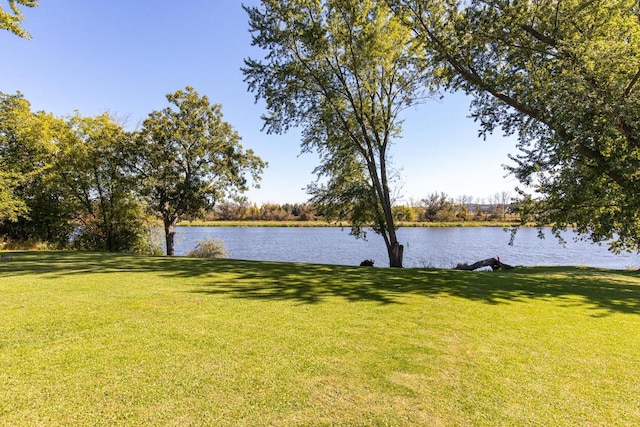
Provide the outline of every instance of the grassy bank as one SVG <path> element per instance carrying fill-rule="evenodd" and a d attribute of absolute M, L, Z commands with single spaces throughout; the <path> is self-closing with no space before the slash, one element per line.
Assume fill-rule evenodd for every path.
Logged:
<path fill-rule="evenodd" d="M 255 221 L 251 220 L 235 221 L 201 221 L 183 221 L 179 222 L 178 226 L 197 227 L 349 227 L 349 222 L 339 223 L 331 223 L 324 221 Z M 422 222 L 412 221 L 410 222 L 398 222 L 398 227 L 512 227 L 518 224 L 516 222 L 482 221 L 439 222 Z"/>
<path fill-rule="evenodd" d="M 0 425 L 177 425 L 256 426 L 333 425 L 391 426 L 640 425 L 640 275 L 636 272 L 570 268 L 531 268 L 493 273 L 435 270 L 387 269 L 177 258 L 172 259 L 100 254 L 43 252 L 16 254 L 0 263 Z"/>

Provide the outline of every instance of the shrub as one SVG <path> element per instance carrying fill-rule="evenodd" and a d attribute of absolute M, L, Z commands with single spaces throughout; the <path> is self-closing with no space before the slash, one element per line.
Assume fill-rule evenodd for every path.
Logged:
<path fill-rule="evenodd" d="M 0 240 L 0 251 L 19 251 L 28 250 L 43 251 L 50 250 L 61 249 L 59 245 L 52 243 L 35 239 L 25 239 L 25 240 L 2 237 Z"/>
<path fill-rule="evenodd" d="M 132 249 L 134 253 L 155 256 L 161 256 L 165 254 L 163 243 L 164 237 L 164 229 L 157 221 L 153 221 L 149 219 L 142 230 L 138 240 Z"/>
<path fill-rule="evenodd" d="M 206 239 L 198 241 L 195 246 L 191 251 L 187 252 L 187 256 L 191 257 L 202 258 L 223 258 L 229 255 L 227 251 L 224 246 L 224 243 L 221 239 L 208 237 Z"/>

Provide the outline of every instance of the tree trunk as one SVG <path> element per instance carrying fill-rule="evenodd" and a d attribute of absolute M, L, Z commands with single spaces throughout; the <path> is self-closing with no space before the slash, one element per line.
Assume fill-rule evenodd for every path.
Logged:
<path fill-rule="evenodd" d="M 501 262 L 499 257 L 497 258 L 491 258 L 479 261 L 470 265 L 460 264 L 454 268 L 459 270 L 463 270 L 472 271 L 484 267 L 490 267 L 494 271 L 501 269 L 509 269 L 513 268 L 511 265 L 505 264 Z"/>
<path fill-rule="evenodd" d="M 403 268 L 403 253 L 404 247 L 395 240 L 388 248 L 388 252 L 390 264 L 390 267 L 399 268 Z"/>
<path fill-rule="evenodd" d="M 165 219 L 164 222 L 165 235 L 166 245 L 166 252 L 167 256 L 174 256 L 175 254 L 174 244 L 175 228 L 175 221 Z"/>

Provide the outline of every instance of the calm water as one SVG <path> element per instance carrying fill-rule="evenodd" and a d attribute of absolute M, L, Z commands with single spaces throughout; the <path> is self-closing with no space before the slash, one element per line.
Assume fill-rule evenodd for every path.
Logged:
<path fill-rule="evenodd" d="M 640 255 L 627 253 L 619 255 L 612 254 L 604 247 L 581 241 L 575 242 L 568 233 L 566 248 L 560 245 L 554 237 L 548 234 L 546 239 L 538 239 L 536 229 L 521 229 L 518 233 L 513 246 L 508 246 L 510 234 L 499 227 L 453 227 L 449 228 L 402 228 L 398 232 L 400 242 L 405 245 L 404 267 L 427 267 L 450 268 L 462 262 L 472 263 L 487 258 L 499 256 L 503 262 L 513 265 L 577 265 L 621 269 L 640 267 Z M 176 237 L 176 255 L 183 255 L 195 246 L 196 242 L 207 237 L 215 237 L 223 240 L 231 258 L 250 260 L 352 265 L 358 265 L 363 259 L 374 259 L 377 267 L 385 267 L 389 265 L 383 238 L 373 233 L 369 234 L 368 240 L 357 239 L 349 235 L 348 229 L 332 228 L 229 227 L 178 227 Z"/>

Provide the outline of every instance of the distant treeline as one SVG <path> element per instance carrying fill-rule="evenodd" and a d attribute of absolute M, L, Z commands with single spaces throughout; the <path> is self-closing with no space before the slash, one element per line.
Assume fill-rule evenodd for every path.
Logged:
<path fill-rule="evenodd" d="M 471 197 L 464 196 L 456 199 L 451 198 L 444 193 L 434 193 L 419 201 L 407 204 L 394 206 L 393 211 L 396 221 L 403 222 L 447 222 L 470 221 L 496 221 L 515 220 L 514 205 L 508 193 L 497 194 L 489 198 L 489 202 L 474 201 Z M 203 219 L 208 221 L 322 221 L 324 217 L 321 208 L 309 203 L 282 204 L 272 203 L 264 203 L 260 205 L 244 200 L 238 201 L 226 201 L 216 204 L 214 208 L 204 213 Z M 342 220 L 348 221 L 350 216 L 346 212 Z"/>

